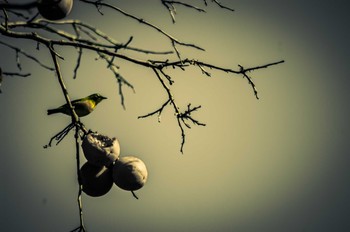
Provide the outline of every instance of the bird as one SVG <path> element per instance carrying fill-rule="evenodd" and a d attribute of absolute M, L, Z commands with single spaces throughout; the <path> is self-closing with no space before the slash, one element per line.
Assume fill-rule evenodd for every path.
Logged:
<path fill-rule="evenodd" d="M 107 99 L 107 97 L 105 97 L 97 93 L 95 93 L 86 97 L 79 99 L 71 101 L 71 103 L 78 117 L 82 117 L 87 115 L 91 113 L 95 108 L 102 100 Z M 71 115 L 70 109 L 68 104 L 65 104 L 57 108 L 47 110 L 47 114 L 49 115 L 58 113 L 62 113 L 67 115 Z"/>

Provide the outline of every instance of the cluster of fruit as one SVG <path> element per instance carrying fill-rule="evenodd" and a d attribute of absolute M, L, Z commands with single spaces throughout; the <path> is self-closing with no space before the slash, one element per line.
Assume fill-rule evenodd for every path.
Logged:
<path fill-rule="evenodd" d="M 120 153 L 120 146 L 117 139 L 96 133 L 88 133 L 85 137 L 82 143 L 82 147 L 84 155 L 87 160 L 87 162 L 81 167 L 80 172 L 82 188 L 83 192 L 90 196 L 96 197 L 104 195 L 112 188 L 113 182 L 121 189 L 133 192 L 143 187 L 147 180 L 148 174 L 146 167 L 143 161 L 136 157 L 130 156 L 119 157 Z"/>

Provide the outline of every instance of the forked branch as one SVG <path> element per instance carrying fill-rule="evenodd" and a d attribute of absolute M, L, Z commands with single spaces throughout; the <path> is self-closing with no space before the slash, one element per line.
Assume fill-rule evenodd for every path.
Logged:
<path fill-rule="evenodd" d="M 174 97 L 169 86 L 165 82 L 164 78 L 168 78 L 165 74 L 164 72 L 160 71 L 155 68 L 153 68 L 153 70 L 166 92 L 168 98 L 166 102 L 162 104 L 162 106 L 156 110 L 152 112 L 145 115 L 140 116 L 137 118 L 145 118 L 150 117 L 156 114 L 158 118 L 158 122 L 160 122 L 162 112 L 166 107 L 171 105 L 173 109 L 177 122 L 181 132 L 181 143 L 180 150 L 183 154 L 183 150 L 186 139 L 186 135 L 185 133 L 184 126 L 190 129 L 191 127 L 188 123 L 189 120 L 192 124 L 201 126 L 205 126 L 205 124 L 200 122 L 192 117 L 191 113 L 201 108 L 201 106 L 193 107 L 192 109 L 191 104 L 188 104 L 187 108 L 188 109 L 182 112 L 181 112 L 179 107 L 178 107 Z"/>

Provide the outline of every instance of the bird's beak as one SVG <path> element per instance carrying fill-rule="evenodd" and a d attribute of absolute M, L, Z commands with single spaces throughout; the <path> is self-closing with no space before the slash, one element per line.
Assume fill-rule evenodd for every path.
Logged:
<path fill-rule="evenodd" d="M 102 99 L 107 99 L 107 97 L 101 96 Z"/>

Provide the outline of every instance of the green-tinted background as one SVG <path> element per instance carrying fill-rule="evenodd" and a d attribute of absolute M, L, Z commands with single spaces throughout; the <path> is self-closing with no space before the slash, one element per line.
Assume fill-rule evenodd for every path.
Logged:
<path fill-rule="evenodd" d="M 136 94 L 125 87 L 126 111 L 121 108 L 117 83 L 102 61 L 95 61 L 96 54 L 85 52 L 76 80 L 72 80 L 76 50 L 58 49 L 66 59 L 60 63 L 70 95 L 75 99 L 97 91 L 108 97 L 93 114 L 82 119 L 88 128 L 120 139 L 122 155 L 134 154 L 144 160 L 149 170 L 149 180 L 145 187 L 138 191 L 139 200 L 134 199 L 130 193 L 114 187 L 105 197 L 93 198 L 83 195 L 84 216 L 88 231 L 239 231 L 318 231 L 347 231 L 350 227 L 349 116 L 349 70 L 350 38 L 348 1 L 221 1 L 237 10 L 233 13 L 222 10 L 209 1 L 208 13 L 203 14 L 178 6 L 177 24 L 173 25 L 166 9 L 157 1 L 114 1 L 115 4 L 158 25 L 181 40 L 198 44 L 208 50 L 204 53 L 185 48 L 179 49 L 183 55 L 226 67 L 252 66 L 285 59 L 285 64 L 251 73 L 262 99 L 256 100 L 246 80 L 240 77 L 213 71 L 211 79 L 201 74 L 200 69 L 192 68 L 185 72 L 169 70 L 175 81 L 174 96 L 182 108 L 190 102 L 203 108 L 192 116 L 206 123 L 207 127 L 195 127 L 187 132 L 184 156 L 179 153 L 181 136 L 170 108 L 164 111 L 160 125 L 155 117 L 138 121 L 137 116 L 150 112 L 160 106 L 166 98 L 166 94 L 151 71 L 120 60 L 121 74 L 135 86 Z M 55 75 L 21 56 L 23 72 L 31 72 L 31 78 L 4 77 L 0 99 L 0 182 L 0 231 L 68 231 L 78 226 L 77 187 L 73 133 L 69 134 L 62 143 L 49 149 L 42 149 L 51 137 L 69 123 L 69 117 L 58 115 L 47 117 L 46 110 L 65 102 Z M 99 27 L 121 41 L 127 41 L 130 36 L 134 36 L 133 46 L 158 50 L 171 49 L 169 42 L 158 33 L 112 11 L 104 10 L 105 16 L 101 17 L 93 7 L 84 7 L 77 2 L 70 17 L 82 19 Z M 14 51 L 0 47 L 1 59 L 0 66 L 7 71 L 16 71 Z M 28 52 L 32 51 L 46 63 L 52 64 L 44 46 L 39 52 L 35 50 L 36 44 L 21 40 L 20 45 Z M 133 57 L 142 58 L 146 56 L 130 52 Z M 199 5 L 203 5 L 202 1 L 194 1 Z"/>

